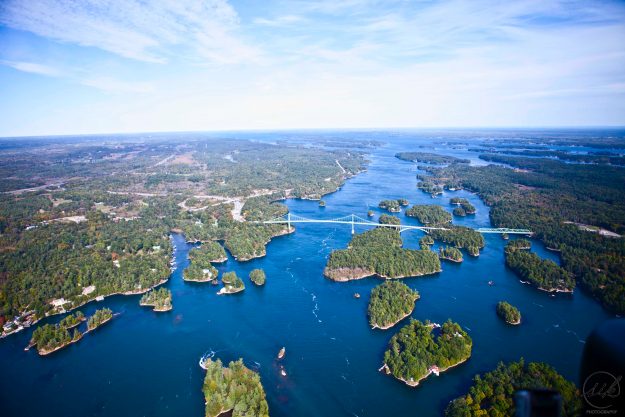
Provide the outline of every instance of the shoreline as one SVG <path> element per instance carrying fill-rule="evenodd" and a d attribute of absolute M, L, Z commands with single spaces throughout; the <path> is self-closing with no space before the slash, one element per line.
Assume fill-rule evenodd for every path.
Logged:
<path fill-rule="evenodd" d="M 83 338 L 84 334 L 86 334 L 86 331 L 85 333 L 81 333 L 80 337 L 76 338 L 78 339 L 73 339 L 66 343 L 54 348 L 50 350 L 44 349 L 37 349 L 38 354 L 41 356 L 45 356 L 57 351 L 65 347 L 77 342 Z"/>
<path fill-rule="evenodd" d="M 432 370 L 428 370 L 427 374 L 416 380 L 411 381 L 407 381 L 403 378 L 393 375 L 390 369 L 385 362 L 382 367 L 378 370 L 380 371 L 385 370 L 386 374 L 389 375 L 398 380 L 413 388 L 418 386 L 420 382 L 428 378 L 433 372 Z M 464 363 L 472 357 L 469 355 L 468 357 L 455 364 L 451 365 L 446 368 L 442 369 L 439 368 L 439 375 L 444 372 L 448 371 L 448 370 Z"/>
<path fill-rule="evenodd" d="M 388 325 L 384 326 L 380 326 L 376 324 L 372 325 L 371 329 L 386 330 L 393 327 L 397 324 L 402 321 L 408 317 L 413 313 L 414 309 L 414 307 L 413 307 L 410 312 L 404 315 L 396 321 Z M 412 302 L 414 303 L 418 299 L 416 299 Z"/>
<path fill-rule="evenodd" d="M 373 276 L 377 277 L 377 278 L 386 280 L 399 279 L 414 277 L 419 277 L 429 275 L 431 275 L 442 272 L 442 268 L 432 272 L 425 272 L 417 273 L 409 275 L 404 275 L 389 277 L 375 272 L 367 271 L 367 273 L 356 274 L 352 277 L 345 277 L 345 275 L 341 275 L 336 278 L 329 274 L 339 273 L 339 275 L 341 270 L 346 270 L 363 269 L 361 268 L 338 268 L 330 270 L 324 267 L 323 275 L 327 278 L 333 281 L 338 282 L 344 282 L 361 279 Z"/>

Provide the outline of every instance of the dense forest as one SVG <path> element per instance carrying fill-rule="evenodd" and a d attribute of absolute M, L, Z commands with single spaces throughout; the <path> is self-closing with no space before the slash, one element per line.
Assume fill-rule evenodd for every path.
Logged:
<path fill-rule="evenodd" d="M 384 200 L 379 202 L 378 207 L 382 209 L 384 209 L 390 212 L 400 212 L 401 209 L 400 200 Z"/>
<path fill-rule="evenodd" d="M 439 249 L 439 255 L 441 259 L 449 260 L 455 262 L 463 262 L 463 256 L 461 251 L 455 247 L 441 246 Z"/>
<path fill-rule="evenodd" d="M 226 294 L 239 292 L 244 290 L 245 288 L 244 282 L 237 276 L 236 272 L 230 271 L 232 272 L 227 272 L 222 275 L 222 282 L 225 286 L 218 292 L 221 294 Z"/>
<path fill-rule="evenodd" d="M 151 290 L 146 293 L 141 297 L 140 302 L 140 306 L 152 306 L 154 311 L 161 312 L 168 311 L 173 308 L 172 303 L 172 295 L 170 290 L 163 287 L 157 289 Z"/>
<path fill-rule="evenodd" d="M 401 224 L 401 220 L 397 217 L 392 215 L 385 214 L 381 214 L 378 220 L 379 224 L 399 225 Z"/>
<path fill-rule="evenodd" d="M 497 315 L 503 320 L 509 324 L 520 324 L 521 320 L 521 313 L 517 308 L 505 301 L 501 301 L 497 303 L 496 309 Z"/>
<path fill-rule="evenodd" d="M 384 363 L 391 374 L 395 377 L 411 385 L 416 385 L 422 378 L 427 377 L 433 366 L 438 367 L 438 372 L 442 372 L 448 368 L 463 362 L 471 356 L 472 341 L 468 334 L 462 329 L 460 325 L 449 320 L 439 328 L 427 322 L 424 324 L 417 320 L 411 320 L 409 324 L 405 325 L 398 333 L 391 338 L 388 348 L 384 355 Z"/>
<path fill-rule="evenodd" d="M 544 158 L 531 158 L 497 155 L 497 161 L 511 165 L 516 169 L 496 165 L 474 166 L 455 164 L 441 168 L 428 168 L 427 181 L 439 188 L 464 188 L 477 193 L 490 207 L 490 220 L 495 227 L 528 228 L 548 247 L 559 251 L 562 267 L 576 279 L 580 286 L 599 299 L 606 308 L 621 314 L 625 312 L 625 239 L 610 236 L 581 227 L 574 223 L 596 226 L 618 234 L 625 233 L 625 173 L 625 169 L 609 165 L 571 164 Z M 538 262 L 530 255 L 526 261 L 533 264 Z"/>
<path fill-rule="evenodd" d="M 415 217 L 423 224 L 427 226 L 432 226 L 445 224 L 451 222 L 452 218 L 451 214 L 438 205 L 415 205 L 406 210 L 405 215 L 411 217 Z"/>
<path fill-rule="evenodd" d="M 575 287 L 575 280 L 571 274 L 551 260 L 543 259 L 534 253 L 521 250 L 507 250 L 505 254 L 506 265 L 516 273 L 522 281 L 528 282 L 539 289 L 547 291 L 555 291 L 572 292 Z"/>
<path fill-rule="evenodd" d="M 103 308 L 95 311 L 93 315 L 89 317 L 87 323 L 87 327 L 89 331 L 95 330 L 97 328 L 110 320 L 113 316 L 112 311 L 107 308 Z"/>
<path fill-rule="evenodd" d="M 375 287 L 372 291 L 368 306 L 368 313 L 369 323 L 372 328 L 388 329 L 397 323 L 402 319 L 410 315 L 414 308 L 415 302 L 419 297 L 419 293 L 411 289 L 404 283 L 397 281 L 387 281 Z"/>
<path fill-rule="evenodd" d="M 258 269 L 258 268 L 252 270 L 249 275 L 250 280 L 255 284 L 260 286 L 264 285 L 266 280 L 266 276 L 264 270 L 262 269 Z"/>
<path fill-rule="evenodd" d="M 232 417 L 269 417 L 269 412 L 264 390 L 259 375 L 246 367 L 241 359 L 229 363 L 228 367 L 223 366 L 220 360 L 213 361 L 209 359 L 205 362 L 206 374 L 202 390 L 205 398 L 205 417 L 216 417 L 226 413 Z"/>
<path fill-rule="evenodd" d="M 457 248 L 465 248 L 473 256 L 479 256 L 479 250 L 484 247 L 485 243 L 482 234 L 471 228 L 460 226 L 448 226 L 443 230 L 430 230 L 429 233 L 434 240 L 439 240 L 445 243 L 449 243 L 453 245 Z"/>
<path fill-rule="evenodd" d="M 543 363 L 532 363 L 526 364 L 522 358 L 519 362 L 514 362 L 507 365 L 500 362 L 496 369 L 481 376 L 476 374 L 474 381 L 467 394 L 451 401 L 445 411 L 445 417 L 457 417 L 490 416 L 499 417 L 515 415 L 513 396 L 515 391 L 522 389 L 549 389 L 557 391 L 562 396 L 562 403 L 561 416 L 570 417 L 581 415 L 581 396 L 576 386 L 557 373 L 552 367 Z"/>
<path fill-rule="evenodd" d="M 441 271 L 440 262 L 437 255 L 429 250 L 414 250 L 402 248 L 402 241 L 398 230 L 385 227 L 379 227 L 360 234 L 354 235 L 347 249 L 332 251 L 324 270 L 324 276 L 334 280 L 341 281 L 366 277 L 374 274 L 386 278 L 397 278 L 430 274 Z"/>
<path fill-rule="evenodd" d="M 46 325 L 40 326 L 33 332 L 30 343 L 30 346 L 36 346 L 39 354 L 41 355 L 45 355 L 55 351 L 69 344 L 77 341 L 82 337 L 82 333 L 77 329 L 70 333 L 69 328 L 64 326 L 47 324 Z"/>

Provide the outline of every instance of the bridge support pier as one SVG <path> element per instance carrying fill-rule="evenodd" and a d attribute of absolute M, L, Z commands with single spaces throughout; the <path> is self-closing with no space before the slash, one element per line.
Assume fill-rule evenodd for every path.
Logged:
<path fill-rule="evenodd" d="M 288 232 L 292 231 L 291 230 L 291 214 L 289 211 L 287 218 Z"/>
<path fill-rule="evenodd" d="M 354 224 L 354 214 L 352 214 L 351 217 L 351 234 L 353 235 L 355 233 Z"/>

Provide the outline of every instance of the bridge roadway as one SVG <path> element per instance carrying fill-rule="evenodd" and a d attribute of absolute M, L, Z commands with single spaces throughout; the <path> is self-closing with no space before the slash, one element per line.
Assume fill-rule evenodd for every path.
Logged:
<path fill-rule="evenodd" d="M 320 223 L 343 224 L 347 224 L 351 225 L 351 233 L 355 234 L 355 225 L 362 225 L 376 227 L 385 227 L 398 228 L 400 232 L 411 230 L 419 230 L 427 233 L 431 230 L 451 230 L 444 227 L 434 227 L 422 226 L 383 224 L 367 220 L 353 214 L 333 219 L 310 219 L 289 213 L 285 216 L 265 221 L 256 221 L 251 223 L 266 224 L 287 224 L 290 229 L 292 223 Z M 497 234 L 508 234 L 531 235 L 531 231 L 527 229 L 495 228 L 477 228 L 476 231 L 480 233 Z"/>

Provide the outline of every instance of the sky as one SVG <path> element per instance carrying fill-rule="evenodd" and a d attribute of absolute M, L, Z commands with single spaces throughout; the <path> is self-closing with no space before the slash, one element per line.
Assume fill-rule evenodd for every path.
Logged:
<path fill-rule="evenodd" d="M 625 126 L 625 1 L 517 1 L 297 0 L 0 0 L 0 136 L 177 131 L 324 128 L 376 128 Z"/>

